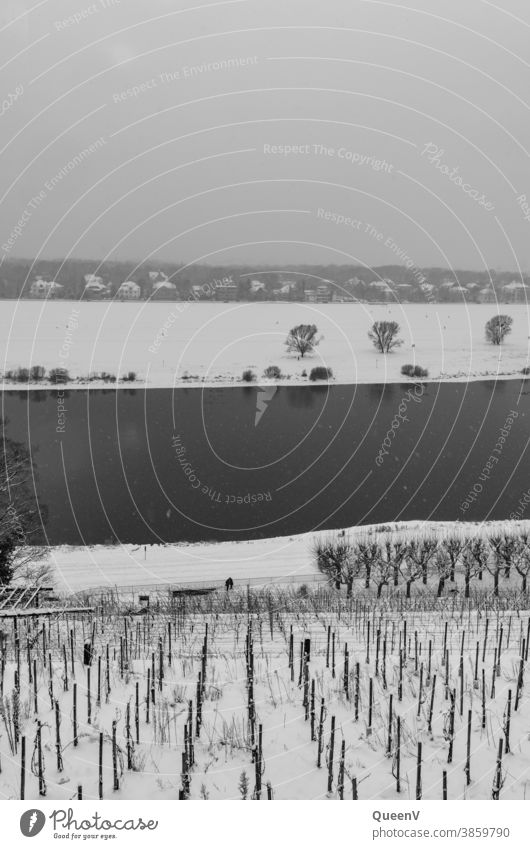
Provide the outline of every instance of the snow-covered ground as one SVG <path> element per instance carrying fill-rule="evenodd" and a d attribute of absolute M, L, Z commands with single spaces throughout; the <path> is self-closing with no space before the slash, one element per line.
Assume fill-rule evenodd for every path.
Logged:
<path fill-rule="evenodd" d="M 42 633 L 32 623 L 26 644 L 26 622 L 20 622 L 20 698 L 14 698 L 13 632 L 9 629 L 4 684 L 4 717 L 0 739 L 0 797 L 20 799 L 21 745 L 14 742 L 13 711 L 18 710 L 20 732 L 26 739 L 25 799 L 39 799 L 35 719 L 41 722 L 43 789 L 48 799 L 75 799 L 80 785 L 84 799 L 98 799 L 99 741 L 102 733 L 102 797 L 107 800 L 140 799 L 176 799 L 182 786 L 182 757 L 190 706 L 194 764 L 189 767 L 189 793 L 192 800 L 252 798 L 261 776 L 261 798 L 267 799 L 267 783 L 275 799 L 333 799 L 352 799 L 354 779 L 359 799 L 408 800 L 442 798 L 442 781 L 446 773 L 448 799 L 489 799 L 497 782 L 502 800 L 527 800 L 530 790 L 530 745 L 527 708 L 530 680 L 525 674 L 517 697 L 522 641 L 527 635 L 527 614 L 418 610 L 407 613 L 342 605 L 342 610 L 310 609 L 302 598 L 291 612 L 271 608 L 257 613 L 165 614 L 132 617 L 106 614 L 92 618 L 60 618 Z M 255 744 L 262 728 L 262 758 L 257 769 L 252 757 L 246 640 L 251 623 Z M 91 677 L 82 662 L 83 639 L 95 637 Z M 202 721 L 197 733 L 197 683 L 201 669 L 205 671 Z M 300 680 L 300 650 L 303 639 L 310 639 L 310 660 Z M 116 742 L 116 787 L 113 772 L 113 722 Z M 497 777 L 498 741 L 504 740 L 500 770 Z M 422 744 L 420 782 L 417 771 L 418 743 Z M 74 683 L 77 696 L 77 735 L 74 726 Z M 59 744 L 56 737 L 55 698 L 60 722 Z M 292 671 L 289 664 L 289 639 L 294 638 Z M 506 732 L 507 704 L 511 705 L 509 737 Z M 469 774 L 465 768 L 469 725 Z M 314 690 L 314 722 L 311 717 L 311 686 Z M 208 628 L 204 668 L 202 649 Z M 37 678 L 29 680 L 34 661 Z M 343 779 L 340 754 L 344 745 Z"/>
<path fill-rule="evenodd" d="M 236 581 L 267 585 L 285 581 L 299 584 L 319 578 L 312 550 L 314 540 L 319 537 L 327 538 L 335 532 L 325 531 L 253 541 L 139 546 L 125 545 L 81 547 L 62 546 L 49 548 L 49 561 L 53 569 L 53 581 L 59 593 L 75 592 L 99 586 L 108 587 L 147 586 L 160 584 L 197 583 L 223 584 L 229 575 Z M 530 532 L 530 521 L 515 522 L 461 523 L 439 522 L 401 522 L 396 525 L 368 525 L 351 529 L 346 532 L 349 538 L 365 538 L 371 534 L 388 537 L 390 529 L 393 539 L 427 536 L 442 537 L 457 534 L 468 538 L 476 534 L 489 536 L 509 530 L 513 533 L 523 531 Z"/>
<path fill-rule="evenodd" d="M 416 363 L 429 370 L 430 379 L 475 379 L 486 376 L 517 376 L 529 361 L 529 311 L 527 305 L 394 304 L 188 303 L 132 303 L 57 301 L 2 301 L 0 307 L 0 371 L 32 365 L 67 368 L 72 378 L 81 379 L 93 373 L 108 372 L 119 377 L 134 370 L 140 385 L 159 387 L 197 384 L 234 385 L 247 367 L 253 369 L 259 381 L 266 366 L 279 365 L 287 383 L 308 383 L 302 373 L 319 364 L 331 368 L 337 383 L 404 381 L 399 370 L 404 363 Z M 366 334 L 374 320 L 398 320 L 404 344 L 388 357 L 377 354 Z M 314 353 L 302 359 L 287 353 L 284 344 L 289 329 L 300 323 L 315 323 L 323 339 Z M 498 311 L 514 317 L 513 331 L 501 348 L 488 345 L 484 338 L 484 323 Z"/>

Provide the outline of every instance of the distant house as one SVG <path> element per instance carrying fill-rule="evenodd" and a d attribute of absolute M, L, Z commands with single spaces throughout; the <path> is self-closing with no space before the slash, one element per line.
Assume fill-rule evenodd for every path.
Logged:
<path fill-rule="evenodd" d="M 176 286 L 169 280 L 165 274 L 159 271 L 149 271 L 149 277 L 152 287 L 152 299 L 174 299 L 176 295 Z"/>
<path fill-rule="evenodd" d="M 224 281 L 215 281 L 216 286 L 215 291 L 216 300 L 225 301 L 234 301 L 238 299 L 239 286 L 235 283 L 222 280 Z"/>
<path fill-rule="evenodd" d="M 317 303 L 326 303 L 330 301 L 331 294 L 329 285 L 325 284 L 322 284 L 317 287 L 316 295 Z"/>
<path fill-rule="evenodd" d="M 139 285 L 133 281 L 124 281 L 119 287 L 116 293 L 116 297 L 120 300 L 138 300 L 141 295 L 141 290 Z"/>
<path fill-rule="evenodd" d="M 257 292 L 265 290 L 265 283 L 260 280 L 254 279 L 250 281 L 250 289 L 251 293 L 256 294 Z"/>
<path fill-rule="evenodd" d="M 109 295 L 109 289 L 108 285 L 104 283 L 102 278 L 94 274 L 84 274 L 85 286 L 83 292 L 83 297 L 90 299 L 100 299 Z"/>
<path fill-rule="evenodd" d="M 304 294 L 304 301 L 307 302 L 312 303 L 316 303 L 317 301 L 317 292 L 313 289 L 305 289 Z"/>
<path fill-rule="evenodd" d="M 37 298 L 54 298 L 61 294 L 64 287 L 54 281 L 50 281 L 43 279 L 40 275 L 31 283 L 30 290 L 30 297 Z"/>
<path fill-rule="evenodd" d="M 369 296 L 378 300 L 390 300 L 393 295 L 393 284 L 391 280 L 385 279 L 383 280 L 374 280 L 369 285 Z"/>
<path fill-rule="evenodd" d="M 478 295 L 478 301 L 482 303 L 494 303 L 497 299 L 495 291 L 492 286 L 488 286 L 490 287 L 485 287 L 479 290 Z"/>
<path fill-rule="evenodd" d="M 353 303 L 356 299 L 354 295 L 344 289 L 340 285 L 336 285 L 338 286 L 334 287 L 331 296 L 331 303 Z"/>
<path fill-rule="evenodd" d="M 523 283 L 514 280 L 501 288 L 500 293 L 501 299 L 507 302 L 514 303 L 520 303 L 528 301 L 528 292 L 527 288 Z"/>

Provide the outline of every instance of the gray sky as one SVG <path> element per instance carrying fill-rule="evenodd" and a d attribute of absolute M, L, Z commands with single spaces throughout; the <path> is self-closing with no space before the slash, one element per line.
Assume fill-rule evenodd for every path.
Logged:
<path fill-rule="evenodd" d="M 524 0 L 505 0 L 501 6 L 485 0 L 410 0 L 410 4 L 353 0 L 238 0 L 230 2 L 191 0 L 2 0 L 0 15 L 2 65 L 0 167 L 2 256 L 161 259 L 223 263 L 355 262 L 370 265 L 400 262 L 466 268 L 530 269 L 530 137 L 530 10 Z"/>

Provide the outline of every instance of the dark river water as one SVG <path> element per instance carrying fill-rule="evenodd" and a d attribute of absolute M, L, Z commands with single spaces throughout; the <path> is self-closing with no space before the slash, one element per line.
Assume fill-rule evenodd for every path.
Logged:
<path fill-rule="evenodd" d="M 501 381 L 413 385 L 409 384 L 259 388 L 74 390 L 2 393 L 2 414 L 7 434 L 30 449 L 36 495 L 43 509 L 43 539 L 52 544 L 94 544 L 115 541 L 140 543 L 260 538 L 342 526 L 409 519 L 478 520 L 506 518 L 519 509 L 519 501 L 530 486 L 528 439 L 530 381 Z"/>

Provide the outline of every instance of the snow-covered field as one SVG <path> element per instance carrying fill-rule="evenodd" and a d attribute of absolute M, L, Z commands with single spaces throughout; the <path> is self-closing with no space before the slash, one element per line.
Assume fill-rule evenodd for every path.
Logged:
<path fill-rule="evenodd" d="M 332 532 L 323 531 L 261 540 L 234 542 L 186 544 L 171 544 L 160 546 L 139 546 L 127 545 L 80 547 L 63 546 L 49 548 L 49 562 L 53 569 L 53 583 L 60 594 L 101 586 L 105 587 L 210 582 L 214 585 L 223 584 L 228 575 L 237 581 L 254 585 L 291 581 L 299 584 L 319 577 L 312 549 L 315 538 L 327 539 Z M 475 535 L 490 536 L 509 531 L 514 534 L 520 532 L 530 533 L 530 521 L 512 522 L 507 521 L 479 523 L 421 522 L 402 522 L 391 525 L 367 525 L 345 531 L 352 540 L 369 536 L 406 540 L 426 536 L 438 538 L 456 534 L 467 538 Z"/>
<path fill-rule="evenodd" d="M 214 303 L 133 303 L 57 301 L 1 301 L 0 306 L 0 371 L 32 365 L 67 368 L 72 378 L 85 378 L 92 373 L 108 372 L 119 377 L 133 370 L 141 384 L 153 387 L 201 384 L 231 385 L 240 381 L 243 369 L 252 368 L 260 380 L 266 366 L 279 365 L 286 382 L 307 383 L 302 372 L 320 364 L 331 368 L 337 383 L 402 381 L 401 365 L 414 362 L 429 370 L 430 379 L 474 379 L 486 376 L 517 376 L 529 360 L 529 311 L 526 305 L 393 304 L 385 305 L 362 304 Z M 284 342 L 290 328 L 301 323 L 315 323 L 323 339 L 315 352 L 301 360 L 285 351 Z M 387 357 L 377 354 L 366 334 L 374 320 L 398 320 L 404 345 Z M 489 345 L 484 340 L 484 324 L 497 310 L 514 317 L 513 331 L 501 348 Z"/>
<path fill-rule="evenodd" d="M 233 612 L 187 613 L 180 607 L 155 615 L 123 616 L 106 609 L 101 615 L 52 619 L 49 628 L 20 621 L 20 694 L 16 694 L 13 628 L 5 628 L 8 645 L 0 739 L 0 795 L 5 799 L 20 799 L 21 745 L 15 726 L 26 740 L 25 799 L 39 799 L 37 720 L 41 725 L 41 792 L 51 799 L 75 799 L 81 785 L 83 799 L 99 798 L 99 747 L 102 734 L 102 797 L 106 799 L 176 799 L 188 780 L 191 799 L 237 799 L 270 792 L 275 799 L 352 799 L 355 782 L 359 799 L 441 799 L 445 772 L 448 799 L 489 799 L 498 785 L 501 799 L 524 800 L 530 792 L 530 738 L 527 714 L 530 680 L 520 676 L 523 640 L 528 636 L 528 615 L 518 612 L 468 611 L 465 605 L 404 613 L 350 602 L 313 604 L 305 597 L 249 615 L 238 611 L 235 592 Z M 82 655 L 83 641 L 94 637 L 94 656 L 89 676 Z M 300 657 L 302 640 L 310 639 L 310 659 L 306 669 Z M 192 754 L 186 743 L 185 726 L 191 729 Z M 418 781 L 417 760 L 421 742 L 421 773 Z M 248 623 L 253 651 L 248 651 Z M 197 684 L 203 671 L 204 692 Z M 502 739 L 502 762 L 496 762 Z M 198 701 L 202 715 L 197 727 Z M 187 749 L 188 766 L 181 757 Z"/>

